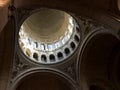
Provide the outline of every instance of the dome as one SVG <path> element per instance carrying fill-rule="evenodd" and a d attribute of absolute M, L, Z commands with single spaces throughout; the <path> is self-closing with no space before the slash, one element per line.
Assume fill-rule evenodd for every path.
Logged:
<path fill-rule="evenodd" d="M 38 62 L 51 63 L 58 62 L 68 57 L 71 52 L 73 52 L 76 47 L 77 46 L 80 39 L 80 35 L 76 29 L 80 28 L 72 16 L 63 11 L 52 9 L 42 9 L 32 14 L 25 20 L 21 26 L 20 30 L 19 31 L 19 43 L 22 50 L 29 58 Z M 74 40 L 75 37 L 76 43 Z M 71 47 L 71 48 L 69 47 L 70 45 Z M 58 54 L 55 54 L 56 53 Z M 61 60 L 58 60 L 59 59 Z"/>

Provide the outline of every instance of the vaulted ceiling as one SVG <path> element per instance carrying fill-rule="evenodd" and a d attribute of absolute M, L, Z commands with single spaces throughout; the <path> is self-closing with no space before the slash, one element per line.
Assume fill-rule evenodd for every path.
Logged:
<path fill-rule="evenodd" d="M 118 7 L 118 1 L 120 4 L 120 0 L 48 0 L 50 1 L 46 0 L 10 0 L 12 1 L 8 0 L 0 0 L 0 17 L 3 17 L 0 20 L 0 31 L 2 30 L 8 19 L 8 15 L 10 15 L 10 12 L 8 10 L 9 5 L 14 5 L 16 9 L 17 8 L 21 8 L 32 7 L 34 7 L 32 8 L 40 6 L 43 7 L 57 8 L 60 9 L 74 12 L 78 13 L 82 12 L 86 13 L 91 10 L 95 10 L 97 11 L 98 9 L 104 11 L 113 11 L 111 12 L 117 11 Z"/>

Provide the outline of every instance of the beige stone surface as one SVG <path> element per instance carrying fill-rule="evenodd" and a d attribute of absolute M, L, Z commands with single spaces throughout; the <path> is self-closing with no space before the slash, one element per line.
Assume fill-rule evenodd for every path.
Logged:
<path fill-rule="evenodd" d="M 40 11 L 33 14 L 27 18 L 23 24 L 24 31 L 26 32 L 28 36 L 34 40 L 38 41 L 39 42 L 44 42 L 49 43 L 47 42 L 51 43 L 55 42 L 59 40 L 63 37 L 64 37 L 65 34 L 68 30 L 69 20 L 70 16 L 66 13 L 62 11 L 51 9 L 42 9 L 44 10 L 40 10 Z"/>

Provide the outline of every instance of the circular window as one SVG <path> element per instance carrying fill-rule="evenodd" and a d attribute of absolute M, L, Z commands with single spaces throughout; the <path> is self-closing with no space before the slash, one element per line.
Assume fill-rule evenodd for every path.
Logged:
<path fill-rule="evenodd" d="M 34 13 L 27 18 L 23 23 L 20 28 L 19 33 L 19 44 L 24 54 L 31 60 L 39 63 L 48 64 L 59 62 L 64 60 L 68 57 L 74 52 L 78 45 L 80 41 L 79 25 L 78 27 L 78 25 L 72 16 L 63 11 L 52 9 L 43 9 L 36 12 Z"/>

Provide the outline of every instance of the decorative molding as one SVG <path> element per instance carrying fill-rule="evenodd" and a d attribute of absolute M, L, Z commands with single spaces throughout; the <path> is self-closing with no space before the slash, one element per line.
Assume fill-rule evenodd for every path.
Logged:
<path fill-rule="evenodd" d="M 74 80 L 76 81 L 77 77 L 76 76 L 76 63 L 74 63 L 67 65 L 67 66 L 62 68 L 62 72 L 63 70 L 67 75 L 68 73 L 68 77 L 69 76 Z"/>
<path fill-rule="evenodd" d="M 15 77 L 20 73 L 23 71 L 24 71 L 30 68 L 32 66 L 26 63 L 22 62 L 17 54 L 15 54 L 15 58 L 13 62 L 12 75 L 12 79 L 14 79 L 14 77 Z"/>

